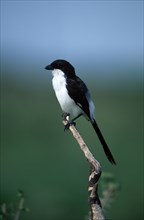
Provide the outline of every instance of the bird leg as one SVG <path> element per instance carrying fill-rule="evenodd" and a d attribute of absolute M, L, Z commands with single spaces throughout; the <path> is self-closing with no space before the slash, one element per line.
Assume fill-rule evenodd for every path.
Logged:
<path fill-rule="evenodd" d="M 71 115 L 68 113 L 63 112 L 62 114 L 62 118 L 65 120 L 67 120 L 67 116 L 68 117 Z"/>

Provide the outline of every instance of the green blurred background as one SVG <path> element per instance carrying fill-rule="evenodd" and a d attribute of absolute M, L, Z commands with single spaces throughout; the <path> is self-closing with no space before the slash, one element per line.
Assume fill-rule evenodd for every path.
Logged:
<path fill-rule="evenodd" d="M 106 213 L 107 218 L 119 220 L 143 220 L 143 214 L 143 108 L 143 89 L 142 42 L 142 20 L 141 1 L 119 2 L 108 1 L 98 2 L 88 1 L 84 2 L 46 1 L 11 1 L 3 1 L 1 5 L 2 27 L 2 37 L 1 44 L 2 48 L 1 65 L 1 150 L 0 188 L 1 202 L 15 203 L 17 191 L 21 189 L 25 194 L 25 203 L 31 212 L 23 214 L 21 219 L 28 220 L 55 220 L 59 219 L 66 220 L 79 220 L 84 219 L 89 210 L 87 198 L 87 191 L 89 168 L 88 164 L 77 144 L 69 132 L 64 132 L 61 115 L 61 111 L 54 94 L 51 83 L 51 75 L 43 68 L 49 63 L 58 58 L 68 59 L 74 65 L 79 76 L 85 81 L 89 88 L 96 106 L 96 118 L 99 125 L 117 162 L 117 166 L 113 166 L 107 161 L 97 137 L 89 122 L 82 118 L 78 119 L 77 124 L 78 129 L 94 155 L 101 162 L 102 170 L 113 173 L 121 186 L 121 190 L 110 208 Z M 78 38 L 74 37 L 77 32 Z"/>

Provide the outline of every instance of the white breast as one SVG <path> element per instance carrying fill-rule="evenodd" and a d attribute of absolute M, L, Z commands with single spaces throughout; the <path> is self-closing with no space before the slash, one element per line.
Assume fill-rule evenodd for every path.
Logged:
<path fill-rule="evenodd" d="M 53 78 L 52 82 L 55 93 L 61 107 L 63 111 L 63 112 L 68 113 L 73 117 L 75 117 L 82 113 L 81 107 L 80 109 L 71 98 L 68 93 L 66 87 L 66 79 L 63 72 L 60 70 L 55 69 L 55 70 L 52 71 L 53 77 Z"/>

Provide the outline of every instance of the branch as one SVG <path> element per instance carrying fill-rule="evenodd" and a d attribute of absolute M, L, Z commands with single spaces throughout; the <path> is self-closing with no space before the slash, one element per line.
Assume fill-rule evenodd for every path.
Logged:
<path fill-rule="evenodd" d="M 24 203 L 25 201 L 23 192 L 20 190 L 19 190 L 18 195 L 19 197 L 19 201 L 17 209 L 15 215 L 14 220 L 19 220 L 20 218 L 21 213 L 25 210 L 24 205 Z"/>
<path fill-rule="evenodd" d="M 101 203 L 98 194 L 98 181 L 101 175 L 101 168 L 100 164 L 94 157 L 90 151 L 86 144 L 77 130 L 74 125 L 70 125 L 69 128 L 69 129 L 78 143 L 86 158 L 90 164 L 90 171 L 88 185 L 88 193 L 89 197 L 88 200 L 90 205 L 91 213 L 91 220 L 105 220 L 105 217 L 103 213 Z M 63 122 L 64 125 L 67 125 L 68 121 L 69 121 L 69 117 L 67 116 L 65 120 Z"/>

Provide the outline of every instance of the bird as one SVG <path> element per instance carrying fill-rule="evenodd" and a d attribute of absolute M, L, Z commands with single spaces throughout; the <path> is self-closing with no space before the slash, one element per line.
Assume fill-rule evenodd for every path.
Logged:
<path fill-rule="evenodd" d="M 50 70 L 52 73 L 53 78 L 52 79 L 52 83 L 55 94 L 63 112 L 65 118 L 68 114 L 69 115 L 71 119 L 69 121 L 66 126 L 67 129 L 71 124 L 75 123 L 74 121 L 81 116 L 83 116 L 90 121 L 100 141 L 107 158 L 111 163 L 112 164 L 116 165 L 115 159 L 114 158 L 102 134 L 96 121 L 94 113 L 95 109 L 95 107 L 94 102 L 93 102 L 89 91 L 86 85 L 76 74 L 75 69 L 71 63 L 63 59 L 57 59 L 45 67 L 46 70 Z"/>

